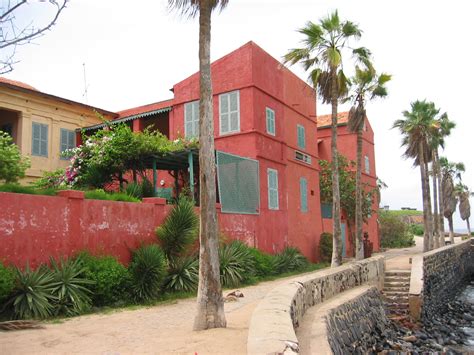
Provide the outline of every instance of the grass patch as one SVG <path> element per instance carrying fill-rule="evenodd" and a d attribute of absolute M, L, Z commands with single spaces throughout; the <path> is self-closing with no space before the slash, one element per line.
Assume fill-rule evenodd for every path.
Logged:
<path fill-rule="evenodd" d="M 125 193 L 115 192 L 117 193 L 110 193 L 106 192 L 103 190 L 92 190 L 90 191 L 85 191 L 85 198 L 87 199 L 106 200 L 111 201 L 132 202 L 137 203 L 141 201 L 139 199 L 132 196 L 128 195 Z"/>
<path fill-rule="evenodd" d="M 19 184 L 11 183 L 6 184 L 0 185 L 0 192 L 20 193 L 24 194 L 41 195 L 45 195 L 52 196 L 56 195 L 56 190 L 54 189 L 37 189 L 33 187 L 28 186 L 24 186 Z"/>
<path fill-rule="evenodd" d="M 383 212 L 396 216 L 414 216 L 423 215 L 423 211 L 413 210 L 391 210 Z"/>

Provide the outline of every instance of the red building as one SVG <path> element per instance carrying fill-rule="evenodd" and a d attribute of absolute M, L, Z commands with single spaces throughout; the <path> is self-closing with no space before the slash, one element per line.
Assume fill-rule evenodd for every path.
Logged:
<path fill-rule="evenodd" d="M 316 118 L 316 95 L 312 88 L 254 43 L 250 42 L 211 64 L 213 90 L 215 143 L 217 154 L 219 196 L 222 212 L 234 215 L 219 226 L 222 231 L 251 245 L 268 252 L 279 252 L 286 246 L 297 246 L 306 256 L 313 260 L 318 258 L 319 237 L 323 231 L 331 231 L 330 220 L 322 218 L 320 200 L 318 159 L 330 157 L 328 131 Z M 119 121 L 126 122 L 137 132 L 152 124 L 171 139 L 196 137 L 198 133 L 199 74 L 198 72 L 173 86 L 174 99 L 119 112 Z M 351 159 L 355 159 L 356 138 L 341 125 L 339 143 L 342 153 Z M 365 133 L 365 154 L 369 157 L 370 171 L 363 177 L 375 185 L 375 166 L 373 146 L 373 134 L 368 123 L 369 130 Z M 369 221 L 369 234 L 378 250 L 378 238 L 375 214 Z M 161 173 L 162 187 L 173 186 L 173 182 L 166 173 Z M 88 129 L 101 128 L 101 124 Z"/>

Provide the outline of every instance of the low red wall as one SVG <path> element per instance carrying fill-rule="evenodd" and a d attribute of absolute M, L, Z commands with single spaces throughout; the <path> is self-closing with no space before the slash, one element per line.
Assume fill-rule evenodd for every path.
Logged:
<path fill-rule="evenodd" d="M 149 199 L 148 203 L 132 203 L 84 199 L 82 191 L 62 191 L 60 196 L 43 196 L 8 193 L 0 193 L 0 259 L 23 268 L 28 261 L 31 268 L 48 261 L 50 257 L 68 257 L 82 250 L 88 250 L 94 253 L 103 253 L 117 256 L 121 262 L 127 263 L 130 258 L 130 249 L 134 249 L 144 242 L 152 242 L 155 238 L 154 230 L 164 219 L 171 206 L 166 205 L 164 199 Z"/>

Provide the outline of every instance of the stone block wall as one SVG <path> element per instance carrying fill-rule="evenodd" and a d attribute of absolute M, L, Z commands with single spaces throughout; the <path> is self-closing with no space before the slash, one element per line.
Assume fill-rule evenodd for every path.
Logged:
<path fill-rule="evenodd" d="M 247 347 L 248 354 L 265 354 L 285 351 L 285 339 L 298 343 L 295 330 L 299 325 L 307 309 L 345 291 L 361 285 L 371 285 L 381 288 L 384 275 L 384 256 L 376 256 L 371 258 L 356 262 L 352 262 L 339 267 L 320 271 L 292 279 L 270 291 L 257 307 L 254 312 L 250 323 Z"/>
<path fill-rule="evenodd" d="M 422 319 L 429 319 L 432 315 L 443 311 L 446 304 L 446 300 L 451 299 L 458 292 L 460 287 L 472 276 L 474 267 L 474 254 L 470 239 L 461 243 L 445 247 L 423 254 L 423 281 L 421 296 L 422 307 L 421 314 Z"/>
<path fill-rule="evenodd" d="M 385 313 L 383 302 L 380 292 L 374 287 L 372 287 L 350 300 L 343 303 L 328 311 L 325 318 L 327 329 L 327 337 L 332 354 L 340 355 L 357 353 L 362 354 L 370 352 L 369 346 L 375 342 L 373 338 L 374 330 L 378 330 L 382 332 L 391 324 Z"/>

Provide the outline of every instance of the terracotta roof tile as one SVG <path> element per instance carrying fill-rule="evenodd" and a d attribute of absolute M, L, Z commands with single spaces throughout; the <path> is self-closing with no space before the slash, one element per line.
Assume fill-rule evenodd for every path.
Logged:
<path fill-rule="evenodd" d="M 162 101 L 150 104 L 140 106 L 124 110 L 117 112 L 119 116 L 118 119 L 144 113 L 153 111 L 171 106 L 173 102 L 173 98 L 168 100 Z"/>
<path fill-rule="evenodd" d="M 31 90 L 38 91 L 37 89 L 27 84 L 22 82 L 9 79 L 8 79 L 4 77 L 0 77 L 0 82 L 15 86 L 20 87 Z"/>
<path fill-rule="evenodd" d="M 320 127 L 324 127 L 331 126 L 332 114 L 327 114 L 329 115 L 322 115 L 317 117 L 317 126 Z M 339 112 L 337 115 L 339 125 L 343 124 L 347 124 L 348 120 L 348 112 Z"/>

